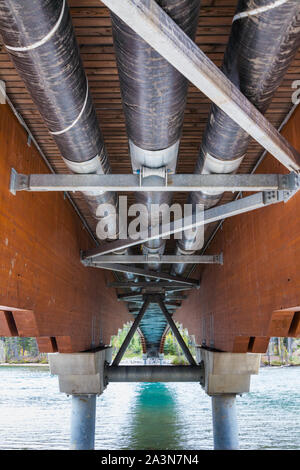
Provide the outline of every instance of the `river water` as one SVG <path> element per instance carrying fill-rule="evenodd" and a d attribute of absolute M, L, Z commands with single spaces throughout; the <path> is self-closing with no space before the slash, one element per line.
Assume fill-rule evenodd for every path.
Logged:
<path fill-rule="evenodd" d="M 101 397 L 97 399 L 96 449 L 122 450 L 129 449 L 191 450 L 212 449 L 213 445 L 210 400 L 197 383 L 175 384 L 138 384 L 134 383 L 124 384 L 113 383 L 109 385 Z M 58 378 L 49 374 L 49 369 L 32 367 L 0 367 L 0 449 L 67 449 L 69 444 L 69 431 L 71 398 L 58 392 Z M 284 368 L 262 368 L 259 375 L 252 377 L 251 393 L 237 398 L 237 407 L 239 422 L 241 449 L 300 449 L 300 367 L 286 367 Z"/>

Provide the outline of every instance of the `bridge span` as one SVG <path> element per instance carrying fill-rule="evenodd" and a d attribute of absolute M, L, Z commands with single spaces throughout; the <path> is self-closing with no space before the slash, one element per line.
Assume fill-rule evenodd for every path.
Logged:
<path fill-rule="evenodd" d="M 60 392 L 72 395 L 71 449 L 92 449 L 94 445 L 96 399 L 112 381 L 198 382 L 211 397 L 215 449 L 235 449 L 239 448 L 235 395 L 250 392 L 250 376 L 259 372 L 260 355 L 266 351 L 271 337 L 300 337 L 300 139 L 299 135 L 300 111 L 293 97 L 300 60 L 300 1 L 242 0 L 156 0 L 0 0 L 0 235 L 1 257 L 0 284 L 0 336 L 36 337 L 40 352 L 48 352 L 51 372 L 58 375 Z M 162 366 L 165 335 L 171 329 L 186 358 L 187 366 Z M 145 366 L 123 366 L 120 362 L 135 332 L 140 334 Z M 132 325 L 116 357 L 111 357 L 111 338 L 129 320 Z M 178 331 L 179 322 L 195 337 L 197 353 L 194 357 Z M 160 358 L 161 365 L 149 366 L 148 358 Z M 138 239 L 128 228 L 141 226 Z M 176 216 L 172 203 L 182 211 Z M 191 207 L 188 215 L 181 209 Z"/>

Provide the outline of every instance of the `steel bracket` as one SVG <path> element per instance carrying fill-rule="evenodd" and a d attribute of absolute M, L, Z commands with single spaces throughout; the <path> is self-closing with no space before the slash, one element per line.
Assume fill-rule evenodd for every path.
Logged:
<path fill-rule="evenodd" d="M 142 166 L 140 170 L 136 171 L 139 176 L 139 181 L 140 187 L 144 187 L 143 182 L 144 179 L 152 176 L 156 176 L 163 179 L 164 181 L 164 186 L 168 186 L 168 173 L 172 170 L 170 170 L 165 166 L 158 168 L 151 168 L 144 166 Z"/>

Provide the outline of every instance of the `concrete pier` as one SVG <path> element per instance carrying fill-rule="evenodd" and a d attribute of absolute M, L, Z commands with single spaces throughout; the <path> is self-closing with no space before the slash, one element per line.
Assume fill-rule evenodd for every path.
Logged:
<path fill-rule="evenodd" d="M 197 348 L 197 362 L 203 366 L 205 372 L 203 381 L 201 384 L 208 395 L 212 397 L 212 414 L 214 445 L 214 450 L 239 450 L 238 431 L 238 424 L 236 408 L 236 394 L 240 395 L 249 392 L 251 375 L 258 374 L 260 363 L 260 354 L 246 353 L 235 353 L 211 351 L 203 348 Z"/>
<path fill-rule="evenodd" d="M 215 450 L 235 450 L 239 449 L 238 430 L 238 426 L 236 408 L 236 394 L 223 394 L 221 395 L 212 396 L 212 411 L 213 425 L 214 447 Z"/>
<path fill-rule="evenodd" d="M 89 450 L 94 449 L 96 413 L 96 396 L 102 394 L 107 385 L 104 376 L 104 370 L 105 364 L 111 362 L 111 348 L 107 348 L 93 352 L 66 354 L 58 354 L 60 353 L 49 354 L 49 362 L 51 374 L 58 375 L 59 381 L 59 387 L 60 391 L 72 396 L 71 429 L 71 433 L 70 446 L 72 450 Z"/>

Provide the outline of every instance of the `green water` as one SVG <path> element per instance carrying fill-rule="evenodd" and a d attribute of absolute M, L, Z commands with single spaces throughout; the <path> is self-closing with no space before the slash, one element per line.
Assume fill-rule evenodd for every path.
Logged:
<path fill-rule="evenodd" d="M 175 384 L 114 384 L 109 385 L 103 395 L 97 399 L 96 449 L 175 449 L 213 449 L 210 400 L 197 383 Z M 71 398 L 59 393 L 57 377 L 51 376 L 48 370 L 22 367 L 0 367 L 0 449 L 67 449 L 69 444 L 69 429 Z M 263 368 L 258 376 L 252 377 L 251 393 L 236 398 L 240 433 L 240 444 L 242 449 L 300 449 L 300 368 Z"/>

